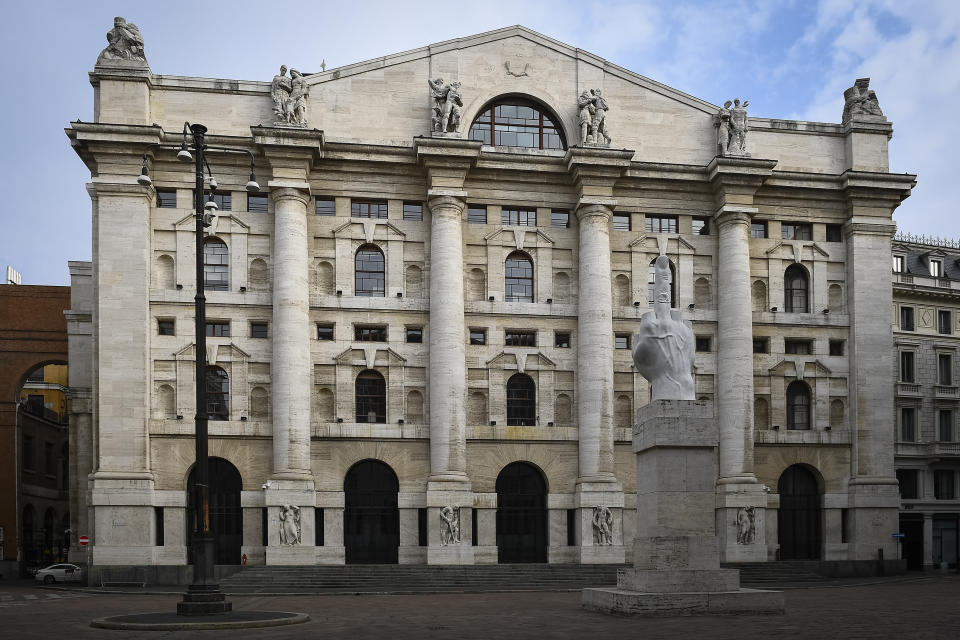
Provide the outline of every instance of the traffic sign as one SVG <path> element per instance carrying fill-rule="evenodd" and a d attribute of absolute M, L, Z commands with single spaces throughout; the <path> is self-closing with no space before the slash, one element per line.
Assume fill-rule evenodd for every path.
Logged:
<path fill-rule="evenodd" d="M 905 538 L 905 534 L 903 533 L 893 533 L 892 536 L 894 538 L 899 538 L 897 539 Z"/>
<path fill-rule="evenodd" d="M 84 535 L 80 535 L 78 539 L 80 546 L 84 547 L 88 545 L 89 544 L 89 540 L 88 536 Z"/>

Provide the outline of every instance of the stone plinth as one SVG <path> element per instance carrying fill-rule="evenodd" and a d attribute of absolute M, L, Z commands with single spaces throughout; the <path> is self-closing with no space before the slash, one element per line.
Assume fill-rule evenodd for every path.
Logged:
<path fill-rule="evenodd" d="M 639 409 L 633 435 L 633 444 L 637 465 L 637 535 L 634 545 L 634 568 L 619 571 L 617 588 L 592 588 L 583 590 L 582 604 L 585 608 L 611 613 L 654 616 L 679 615 L 784 613 L 783 596 L 780 592 L 740 589 L 739 571 L 719 568 L 720 545 L 715 526 L 718 430 L 712 403 L 696 401 L 659 400 Z"/>

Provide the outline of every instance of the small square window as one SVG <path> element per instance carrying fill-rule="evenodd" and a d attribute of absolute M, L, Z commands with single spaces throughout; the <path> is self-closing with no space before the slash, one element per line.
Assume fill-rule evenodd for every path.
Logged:
<path fill-rule="evenodd" d="M 697 352 L 711 352 L 711 337 L 707 336 L 696 336 L 695 341 L 695 348 Z"/>
<path fill-rule="evenodd" d="M 485 206 L 470 205 L 468 208 L 468 223 L 475 224 L 487 224 L 487 210 Z"/>
<path fill-rule="evenodd" d="M 351 203 L 351 217 L 358 218 L 366 218 L 387 219 L 387 202 L 380 200 L 353 200 Z"/>
<path fill-rule="evenodd" d="M 900 329 L 904 331 L 915 331 L 914 316 L 914 308 L 907 306 L 901 306 L 900 311 Z"/>
<path fill-rule="evenodd" d="M 251 328 L 251 332 L 250 334 L 251 338 L 268 338 L 268 327 L 267 323 L 259 322 L 252 322 L 250 326 Z"/>
<path fill-rule="evenodd" d="M 485 345 L 486 341 L 487 333 L 485 329 L 470 329 L 469 340 L 471 345 Z"/>
<path fill-rule="evenodd" d="M 812 351 L 812 345 L 810 340 L 786 339 L 785 342 L 785 354 L 804 355 L 810 355 Z"/>
<path fill-rule="evenodd" d="M 536 331 L 514 330 L 507 329 L 505 332 L 505 346 L 536 347 Z"/>
<path fill-rule="evenodd" d="M 501 212 L 501 222 L 503 225 L 522 226 L 536 226 L 536 210 L 525 208 L 503 208 Z"/>
<path fill-rule="evenodd" d="M 645 230 L 649 233 L 677 233 L 677 219 L 674 217 L 647 215 L 645 217 Z"/>
<path fill-rule="evenodd" d="M 750 228 L 750 238 L 768 238 L 767 225 L 767 221 L 752 221 Z"/>
<path fill-rule="evenodd" d="M 416 202 L 403 202 L 403 219 L 409 221 L 422 221 L 423 217 L 423 207 L 422 203 Z"/>
<path fill-rule="evenodd" d="M 615 349 L 630 349 L 630 334 L 626 333 L 616 333 L 615 336 Z"/>
<path fill-rule="evenodd" d="M 167 319 L 168 320 L 158 320 L 158 335 L 171 336 L 175 335 L 175 321 Z"/>
<path fill-rule="evenodd" d="M 206 337 L 230 337 L 230 327 L 229 322 L 214 321 L 206 323 Z"/>
<path fill-rule="evenodd" d="M 570 348 L 570 332 L 555 332 L 555 348 Z"/>
<path fill-rule="evenodd" d="M 829 355 L 834 356 L 843 356 L 844 354 L 845 340 L 829 340 Z"/>
<path fill-rule="evenodd" d="M 799 223 L 783 222 L 781 225 L 781 235 L 782 239 L 793 240 L 812 240 L 811 224 L 807 223 Z"/>
<path fill-rule="evenodd" d="M 938 333 L 948 335 L 952 333 L 952 314 L 950 310 L 938 310 Z"/>
<path fill-rule="evenodd" d="M 334 325 L 317 325 L 317 339 L 323 341 L 334 341 Z"/>
<path fill-rule="evenodd" d="M 569 212 L 565 210 L 551 210 L 551 227 L 558 228 L 569 228 Z"/>
<path fill-rule="evenodd" d="M 613 229 L 620 231 L 631 231 L 631 215 L 628 213 L 615 213 L 613 216 Z"/>
<path fill-rule="evenodd" d="M 335 199 L 326 197 L 317 197 L 315 201 L 315 215 L 331 217 L 336 215 Z"/>
<path fill-rule="evenodd" d="M 913 469 L 897 469 L 896 474 L 899 484 L 900 496 L 904 499 L 919 499 L 919 493 L 918 471 Z"/>
<path fill-rule="evenodd" d="M 247 195 L 247 208 L 248 212 L 255 212 L 264 213 L 268 212 L 269 198 L 267 194 L 263 193 L 251 193 Z"/>
<path fill-rule="evenodd" d="M 943 262 L 940 260 L 929 260 L 929 272 L 932 277 L 943 277 Z"/>
<path fill-rule="evenodd" d="M 174 189 L 156 189 L 156 206 L 159 208 L 176 208 L 177 204 L 177 191 Z"/>
<path fill-rule="evenodd" d="M 758 354 L 764 354 L 769 353 L 769 339 L 764 337 L 765 338 L 758 338 L 754 337 L 753 340 L 753 353 Z"/>
<path fill-rule="evenodd" d="M 905 257 L 901 255 L 893 255 L 893 272 L 898 273 L 904 273 L 905 269 Z"/>
<path fill-rule="evenodd" d="M 842 242 L 843 238 L 842 231 L 842 225 L 836 224 L 826 224 L 826 242 Z"/>
<path fill-rule="evenodd" d="M 406 327 L 406 343 L 423 343 L 423 331 L 421 327 Z"/>
<path fill-rule="evenodd" d="M 710 235 L 710 229 L 709 218 L 703 217 L 694 217 L 692 220 L 692 233 L 696 235 Z"/>

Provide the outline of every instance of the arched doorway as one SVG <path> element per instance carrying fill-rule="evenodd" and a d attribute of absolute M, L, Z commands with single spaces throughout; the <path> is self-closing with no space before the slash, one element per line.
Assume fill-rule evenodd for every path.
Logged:
<path fill-rule="evenodd" d="M 803 465 L 795 464 L 786 469 L 778 481 L 778 492 L 780 496 L 780 507 L 778 513 L 778 530 L 781 560 L 820 559 L 822 546 L 820 493 L 818 481 L 814 474 Z"/>
<path fill-rule="evenodd" d="M 547 561 L 547 541 L 546 484 L 539 470 L 529 463 L 515 462 L 506 466 L 497 477 L 496 484 L 497 500 L 496 537 L 499 563 L 541 563 Z"/>
<path fill-rule="evenodd" d="M 241 475 L 234 465 L 222 458 L 211 457 L 208 462 L 209 466 L 209 496 L 210 524 L 215 542 L 215 564 L 236 565 L 241 563 L 242 527 L 241 492 L 242 486 Z M 192 500 L 195 481 L 195 476 L 193 468 L 189 475 L 187 487 L 188 509 L 187 536 L 188 546 L 192 539 L 195 528 L 195 511 Z M 192 549 L 188 548 L 188 561 L 192 563 Z"/>
<path fill-rule="evenodd" d="M 344 527 L 345 560 L 347 564 L 396 564 L 398 560 L 399 537 L 398 480 L 393 470 L 386 464 L 377 460 L 363 460 L 352 466 L 346 475 L 344 483 L 345 500 Z"/>

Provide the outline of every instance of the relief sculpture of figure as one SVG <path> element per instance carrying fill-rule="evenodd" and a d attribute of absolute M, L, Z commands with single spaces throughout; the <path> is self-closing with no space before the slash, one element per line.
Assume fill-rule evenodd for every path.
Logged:
<path fill-rule="evenodd" d="M 293 505 L 282 505 L 279 512 L 280 524 L 280 543 L 284 545 L 288 545 L 292 546 L 301 544 L 301 523 L 300 508 Z"/>
<path fill-rule="evenodd" d="M 610 509 L 605 506 L 596 506 L 593 511 L 593 519 L 594 543 L 598 545 L 605 546 L 613 544 L 613 515 Z"/>
<path fill-rule="evenodd" d="M 306 106 L 306 97 L 308 92 L 308 88 L 305 77 L 295 69 L 290 69 L 291 79 L 291 91 L 286 103 L 286 116 L 288 124 L 304 127 L 307 126 L 305 114 Z"/>
<path fill-rule="evenodd" d="M 695 337 L 690 323 L 679 310 L 670 308 L 670 271 L 669 258 L 660 255 L 655 261 L 654 310 L 646 313 L 642 316 L 638 333 L 634 335 L 633 361 L 636 368 L 650 383 L 651 401 L 662 400 L 695 400 L 695 391 L 692 371 L 695 354 Z"/>
<path fill-rule="evenodd" d="M 427 80 L 431 90 L 431 95 L 434 103 L 432 109 L 432 127 L 434 132 L 443 133 L 455 133 L 459 130 L 463 104 L 459 89 L 462 83 L 456 82 L 445 85 L 442 77 L 432 80 Z"/>
<path fill-rule="evenodd" d="M 96 63 L 99 65 L 111 60 L 137 61 L 146 62 L 143 37 L 137 25 L 127 22 L 121 17 L 114 17 L 114 26 L 106 35 L 108 46 L 102 50 Z"/>
<path fill-rule="evenodd" d="M 287 70 L 287 65 L 281 65 L 279 74 L 274 77 L 271 86 L 271 95 L 274 105 L 273 110 L 278 122 L 283 123 L 288 122 L 287 109 L 287 101 L 292 90 L 291 79 L 286 76 Z"/>
<path fill-rule="evenodd" d="M 441 526 L 441 546 L 445 546 L 453 544 L 458 544 L 461 542 L 460 523 L 460 506 L 445 506 L 440 510 Z"/>
<path fill-rule="evenodd" d="M 738 544 L 748 545 L 753 543 L 755 539 L 755 507 L 751 506 L 740 507 L 737 512 L 737 540 Z"/>
<path fill-rule="evenodd" d="M 885 119 L 875 92 L 869 88 L 870 78 L 861 78 L 856 80 L 854 85 L 844 92 L 845 103 L 842 118 L 843 124 L 853 120 L 885 121 Z"/>

